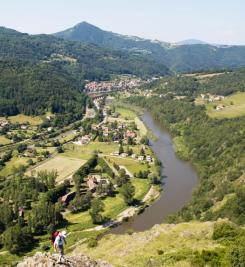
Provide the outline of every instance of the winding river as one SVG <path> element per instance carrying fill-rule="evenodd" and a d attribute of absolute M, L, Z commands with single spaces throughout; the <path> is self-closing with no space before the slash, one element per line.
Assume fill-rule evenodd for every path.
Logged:
<path fill-rule="evenodd" d="M 197 183 L 197 174 L 192 165 L 188 162 L 183 161 L 177 158 L 174 149 L 171 137 L 168 132 L 157 123 L 147 111 L 140 117 L 146 126 L 151 129 L 154 135 L 158 138 L 157 141 L 150 140 L 151 147 L 154 152 L 162 164 L 163 184 L 163 189 L 159 198 L 149 207 L 142 213 L 131 218 L 126 222 L 110 230 L 110 233 L 117 234 L 122 234 L 131 229 L 134 231 L 142 231 L 147 230 L 153 226 L 153 225 L 163 223 L 167 216 L 178 211 L 191 199 L 192 191 Z"/>

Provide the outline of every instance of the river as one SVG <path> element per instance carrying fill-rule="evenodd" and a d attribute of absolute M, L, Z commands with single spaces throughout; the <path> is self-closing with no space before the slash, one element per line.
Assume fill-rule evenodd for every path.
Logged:
<path fill-rule="evenodd" d="M 147 230 L 156 224 L 163 223 L 167 216 L 179 211 L 191 198 L 193 188 L 194 188 L 197 183 L 197 173 L 190 163 L 179 159 L 176 155 L 170 134 L 155 121 L 153 119 L 150 113 L 146 112 L 140 117 L 148 128 L 150 128 L 153 133 L 157 138 L 157 141 L 150 140 L 150 144 L 152 149 L 162 164 L 163 184 L 163 189 L 159 198 L 142 213 L 131 218 L 127 221 L 116 227 L 111 229 L 109 233 L 118 234 L 122 234 L 131 229 L 134 231 L 142 231 Z"/>

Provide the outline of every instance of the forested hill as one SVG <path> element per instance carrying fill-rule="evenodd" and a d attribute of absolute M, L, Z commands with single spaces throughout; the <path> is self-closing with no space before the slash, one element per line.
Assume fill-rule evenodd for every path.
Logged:
<path fill-rule="evenodd" d="M 122 35 L 103 30 L 86 22 L 82 22 L 67 30 L 54 34 L 56 36 L 69 40 L 77 41 L 96 44 L 103 47 L 125 50 L 144 55 L 150 55 L 160 62 L 164 64 L 173 71 L 184 72 L 212 69 L 227 68 L 233 68 L 245 66 L 245 46 L 218 46 L 206 44 L 178 45 L 173 45 L 169 43 L 130 36 Z"/>
<path fill-rule="evenodd" d="M 49 111 L 53 113 L 69 113 L 80 118 L 84 110 L 86 98 L 79 87 L 79 83 L 66 72 L 57 66 L 45 63 L 34 64 L 24 64 L 20 62 L 16 62 L 0 61 L 0 115 L 15 115 L 20 113 L 28 115 L 39 115 Z"/>
<path fill-rule="evenodd" d="M 50 35 L 31 35 L 25 34 L 9 29 L 0 26 L 0 60 L 23 60 L 31 62 L 48 61 L 61 65 L 72 73 L 79 73 L 79 77 L 85 79 L 102 79 L 109 78 L 109 74 L 133 74 L 141 76 L 156 75 L 163 75 L 169 73 L 167 67 L 163 64 L 158 62 L 150 55 L 145 56 L 133 54 L 126 51 L 117 51 L 99 47 L 93 44 L 84 44 L 76 42 L 68 41 L 63 40 Z"/>
<path fill-rule="evenodd" d="M 148 56 L 147 57 L 132 54 L 125 51 L 117 51 L 110 49 L 101 48 L 93 44 L 82 44 L 77 42 L 67 41 L 48 35 L 37 35 L 33 36 L 2 27 L 0 27 L 0 116 L 14 115 L 20 113 L 31 115 L 43 114 L 48 111 L 56 113 L 66 113 L 73 114 L 72 116 L 79 116 L 84 110 L 85 95 L 81 94 L 86 79 L 91 80 L 104 80 L 109 79 L 112 74 L 132 74 L 144 77 L 155 75 L 163 75 L 169 73 L 167 67 Z"/>

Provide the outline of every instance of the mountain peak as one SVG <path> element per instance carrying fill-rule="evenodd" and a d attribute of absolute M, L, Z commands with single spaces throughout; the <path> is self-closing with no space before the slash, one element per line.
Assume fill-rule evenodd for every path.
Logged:
<path fill-rule="evenodd" d="M 84 21 L 81 22 L 77 24 L 73 27 L 71 28 L 78 28 L 85 27 L 98 29 L 100 28 L 88 22 Z"/>
<path fill-rule="evenodd" d="M 208 43 L 204 41 L 196 39 L 188 39 L 175 43 L 175 45 L 194 45 L 201 44 L 205 45 L 203 44 L 207 45 Z"/>

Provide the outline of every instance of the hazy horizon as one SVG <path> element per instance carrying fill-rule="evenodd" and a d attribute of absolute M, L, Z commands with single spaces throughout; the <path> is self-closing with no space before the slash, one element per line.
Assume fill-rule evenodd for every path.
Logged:
<path fill-rule="evenodd" d="M 155 0 L 153 5 L 146 0 L 135 0 L 133 3 L 128 0 L 120 1 L 104 0 L 106 1 L 92 0 L 88 1 L 62 0 L 43 1 L 34 3 L 29 0 L 9 0 L 1 2 L 0 17 L 0 25 L 9 28 L 22 32 L 33 34 L 47 33 L 48 34 L 64 30 L 84 21 L 94 25 L 104 30 L 111 31 L 116 33 L 140 37 L 148 39 L 155 39 L 172 43 L 190 39 L 198 39 L 209 43 L 241 45 L 245 45 L 245 19 L 243 15 L 243 10 L 245 10 L 245 3 L 241 0 L 235 0 L 229 3 L 219 0 L 193 1 L 195 0 L 177 1 L 179 0 L 166 1 Z"/>

